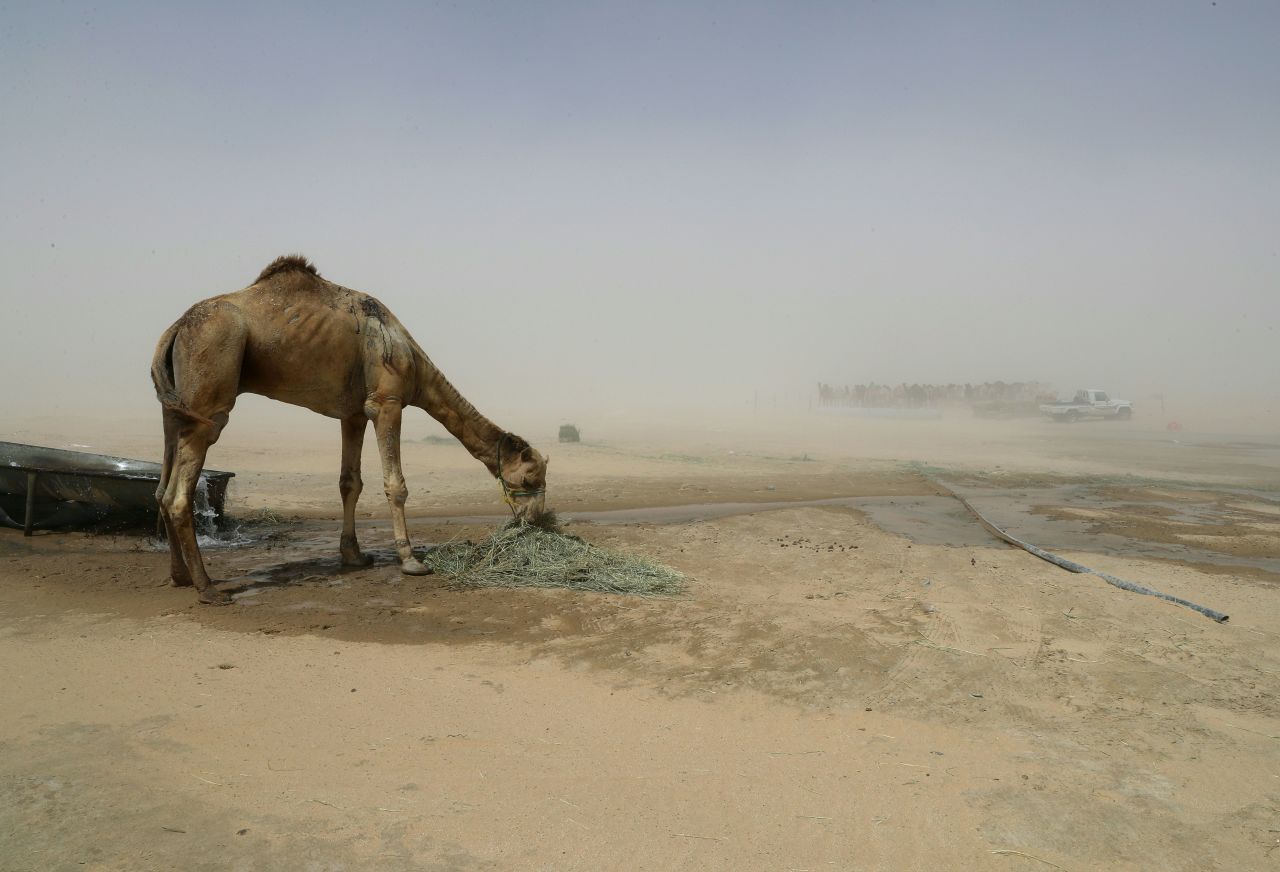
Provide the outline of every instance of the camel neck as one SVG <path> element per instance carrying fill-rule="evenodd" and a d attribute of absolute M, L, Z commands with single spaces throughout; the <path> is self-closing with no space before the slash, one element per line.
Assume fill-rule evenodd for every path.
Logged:
<path fill-rule="evenodd" d="M 423 354 L 418 361 L 418 388 L 414 404 L 422 408 L 443 425 L 477 460 L 481 461 L 492 474 L 498 475 L 497 444 L 504 431 L 476 410 L 474 406 L 460 394 L 437 367 Z"/>

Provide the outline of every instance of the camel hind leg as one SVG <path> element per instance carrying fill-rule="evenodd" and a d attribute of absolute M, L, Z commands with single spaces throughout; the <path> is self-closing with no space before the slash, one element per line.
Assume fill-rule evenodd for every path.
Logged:
<path fill-rule="evenodd" d="M 176 413 L 166 409 L 163 413 L 164 441 L 164 454 L 160 480 L 156 493 L 158 508 L 158 524 L 157 535 L 163 535 L 169 547 L 170 559 L 170 580 L 173 586 L 180 587 L 191 586 L 194 582 L 183 558 L 180 545 L 164 504 L 164 498 L 172 473 L 177 452 L 177 435 L 180 418 Z"/>
<path fill-rule="evenodd" d="M 208 604 L 229 604 L 231 600 L 228 595 L 214 587 L 204 565 L 197 541 L 193 510 L 196 488 L 208 449 L 216 437 L 209 425 L 202 422 L 183 423 L 177 442 L 173 466 L 162 502 L 171 539 L 170 543 L 171 559 L 176 554 L 186 570 L 191 582 L 196 588 L 199 601 Z"/>
<path fill-rule="evenodd" d="M 166 399 L 166 478 L 159 504 L 169 538 L 174 580 L 180 584 L 189 579 L 196 589 L 199 601 L 211 604 L 228 604 L 231 598 L 213 586 L 205 568 L 198 545 L 193 514 L 195 492 L 209 447 L 217 442 L 237 398 L 247 330 L 240 312 L 232 306 L 206 302 L 188 311 L 174 337 L 168 364 L 171 368 L 172 393 Z"/>

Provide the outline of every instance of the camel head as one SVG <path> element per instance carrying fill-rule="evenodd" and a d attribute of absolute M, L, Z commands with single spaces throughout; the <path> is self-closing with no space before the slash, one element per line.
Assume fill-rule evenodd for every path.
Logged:
<path fill-rule="evenodd" d="M 499 443 L 498 462 L 498 477 L 503 489 L 504 499 L 512 509 L 517 519 L 533 522 L 545 513 L 545 494 L 548 459 L 522 439 L 507 433 Z"/>

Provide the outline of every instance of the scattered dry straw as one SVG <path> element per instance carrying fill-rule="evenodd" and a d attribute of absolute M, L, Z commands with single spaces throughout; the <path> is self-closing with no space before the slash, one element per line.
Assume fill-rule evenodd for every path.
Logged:
<path fill-rule="evenodd" d="M 422 560 L 437 573 L 449 576 L 456 585 L 471 587 L 560 587 L 578 590 L 639 595 L 671 595 L 683 591 L 684 576 L 676 570 L 641 557 L 599 548 L 576 536 L 562 533 L 552 520 L 541 526 L 512 522 L 480 542 L 448 542 L 428 551 Z"/>

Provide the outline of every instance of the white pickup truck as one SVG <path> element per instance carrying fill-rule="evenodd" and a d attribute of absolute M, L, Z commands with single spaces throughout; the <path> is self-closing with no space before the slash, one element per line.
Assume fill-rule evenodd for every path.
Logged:
<path fill-rule="evenodd" d="M 1047 403 L 1040 406 L 1040 411 L 1055 421 L 1068 423 L 1089 418 L 1097 418 L 1117 420 L 1129 420 L 1132 416 L 1132 403 L 1128 401 L 1111 399 L 1105 391 L 1092 389 L 1077 391 L 1072 401 Z"/>

